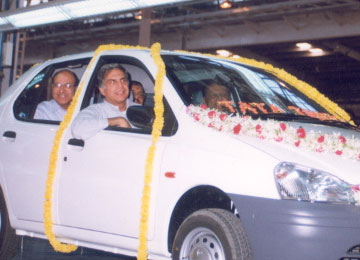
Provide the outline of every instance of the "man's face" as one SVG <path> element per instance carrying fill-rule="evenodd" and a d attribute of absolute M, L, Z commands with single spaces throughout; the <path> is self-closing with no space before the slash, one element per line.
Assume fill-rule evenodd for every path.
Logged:
<path fill-rule="evenodd" d="M 138 104 L 143 105 L 144 103 L 145 97 L 145 93 L 142 87 L 138 85 L 134 84 L 136 85 L 132 85 L 132 93 L 134 98 L 134 102 Z"/>
<path fill-rule="evenodd" d="M 57 74 L 53 80 L 52 85 L 52 96 L 55 101 L 64 109 L 66 110 L 70 104 L 74 95 L 76 86 L 75 85 L 75 79 L 73 75 L 69 72 L 65 71 L 58 74 Z"/>
<path fill-rule="evenodd" d="M 126 99 L 128 98 L 129 94 L 129 85 L 128 80 L 124 72 L 120 69 L 115 68 L 106 73 L 104 77 L 104 81 L 103 82 L 104 86 L 99 88 L 100 92 L 105 98 L 106 101 L 113 105 L 118 106 L 125 105 L 126 103 Z"/>
<path fill-rule="evenodd" d="M 217 109 L 221 111 L 227 111 L 224 105 L 219 104 L 220 101 L 230 101 L 231 99 L 230 94 L 227 88 L 221 85 L 213 84 L 212 84 L 207 89 L 205 97 L 204 97 L 206 105 L 210 108 Z"/>

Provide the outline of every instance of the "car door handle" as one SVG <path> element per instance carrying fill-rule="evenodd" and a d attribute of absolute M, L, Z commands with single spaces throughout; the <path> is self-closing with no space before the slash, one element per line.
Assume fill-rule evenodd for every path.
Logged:
<path fill-rule="evenodd" d="M 80 147 L 84 147 L 85 143 L 84 140 L 80 139 L 79 139 L 71 138 L 73 139 L 69 139 L 68 144 L 71 145 Z"/>
<path fill-rule="evenodd" d="M 6 131 L 3 133 L 3 137 L 5 137 L 15 139 L 16 137 L 16 132 L 12 131 Z"/>

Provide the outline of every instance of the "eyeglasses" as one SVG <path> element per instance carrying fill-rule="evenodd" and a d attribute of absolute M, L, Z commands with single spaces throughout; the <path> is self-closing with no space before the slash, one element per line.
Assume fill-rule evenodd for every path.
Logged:
<path fill-rule="evenodd" d="M 53 83 L 52 86 L 54 88 L 58 88 L 58 89 L 62 87 L 63 86 L 68 89 L 69 89 L 75 86 L 74 84 L 70 83 L 63 83 L 65 84 L 59 83 Z"/>

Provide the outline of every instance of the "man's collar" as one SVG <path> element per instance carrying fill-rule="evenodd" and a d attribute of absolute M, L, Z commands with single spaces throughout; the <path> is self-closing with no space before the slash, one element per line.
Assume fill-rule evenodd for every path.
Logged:
<path fill-rule="evenodd" d="M 120 111 L 119 107 L 116 105 L 114 105 L 110 103 L 105 99 L 104 98 L 104 103 L 109 106 L 113 109 Z M 129 106 L 130 100 L 128 97 L 126 100 L 126 106 L 125 111 Z"/>

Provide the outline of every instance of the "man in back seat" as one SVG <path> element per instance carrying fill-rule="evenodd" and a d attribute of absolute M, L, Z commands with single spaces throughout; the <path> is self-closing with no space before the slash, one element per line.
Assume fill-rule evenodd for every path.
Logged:
<path fill-rule="evenodd" d="M 141 104 L 139 105 L 144 105 L 146 94 L 143 86 L 140 82 L 136 81 L 132 81 L 131 92 L 132 90 L 133 99 L 134 103 Z"/>
<path fill-rule="evenodd" d="M 34 115 L 34 119 L 51 120 L 58 121 L 62 121 L 70 104 L 75 93 L 76 88 L 79 82 L 79 80 L 74 72 L 65 69 L 55 73 L 52 78 L 50 83 L 52 99 L 48 101 L 44 101 L 40 103 L 37 107 Z"/>

